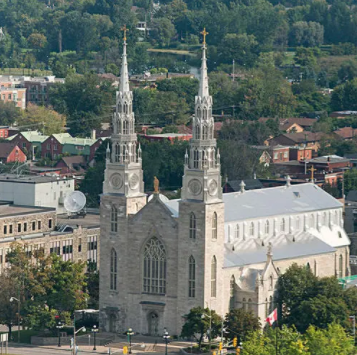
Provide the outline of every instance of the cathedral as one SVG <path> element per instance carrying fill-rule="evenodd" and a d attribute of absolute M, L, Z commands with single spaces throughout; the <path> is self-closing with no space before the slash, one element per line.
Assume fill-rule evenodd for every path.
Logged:
<path fill-rule="evenodd" d="M 349 240 L 343 228 L 343 205 L 312 182 L 292 186 L 287 176 L 286 186 L 246 191 L 242 181 L 240 192 L 222 194 L 220 155 L 214 136 L 214 123 L 207 71 L 205 34 L 204 30 L 199 90 L 195 100 L 195 112 L 192 119 L 193 138 L 190 142 L 190 147 L 183 158 L 184 170 L 181 199 L 171 200 L 160 194 L 157 179 L 154 192 L 149 198 L 144 191 L 141 150 L 135 131 L 135 120 L 132 108 L 133 94 L 130 90 L 126 49 L 126 37 L 124 39 L 120 86 L 116 96 L 116 108 L 113 117 L 113 131 L 111 146 L 107 148 L 105 177 L 101 199 L 100 280 L 100 326 L 103 331 L 122 333 L 131 327 L 137 334 L 162 335 L 165 327 L 170 335 L 180 335 L 185 316 L 194 306 L 208 307 L 223 316 L 232 308 L 242 308 L 253 311 L 263 321 L 274 307 L 274 293 L 278 277 L 294 262 L 307 267 L 317 276 L 330 276 L 343 277 L 349 275 Z"/>

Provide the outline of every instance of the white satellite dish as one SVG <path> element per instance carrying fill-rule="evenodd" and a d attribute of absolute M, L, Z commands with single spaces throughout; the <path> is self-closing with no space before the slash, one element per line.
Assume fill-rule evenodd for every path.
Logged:
<path fill-rule="evenodd" d="M 74 191 L 65 197 L 64 204 L 65 209 L 69 212 L 75 213 L 81 211 L 85 206 L 86 202 L 86 198 L 84 194 L 82 192 L 78 191 Z"/>

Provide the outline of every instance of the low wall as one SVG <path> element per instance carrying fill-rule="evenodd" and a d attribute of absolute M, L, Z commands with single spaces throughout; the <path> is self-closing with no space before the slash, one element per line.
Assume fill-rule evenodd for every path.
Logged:
<path fill-rule="evenodd" d="M 31 344 L 34 345 L 57 345 L 58 343 L 58 337 L 48 337 L 32 336 L 31 339 Z M 70 337 L 61 337 L 61 344 L 70 344 Z"/>

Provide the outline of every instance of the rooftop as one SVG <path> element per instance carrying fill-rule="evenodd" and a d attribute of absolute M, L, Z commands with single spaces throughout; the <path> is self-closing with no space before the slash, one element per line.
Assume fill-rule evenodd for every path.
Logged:
<path fill-rule="evenodd" d="M 314 158 L 309 160 L 308 163 L 337 163 L 346 162 L 346 163 L 350 161 L 348 158 L 342 157 L 335 155 L 325 155 L 327 156 L 322 156 Z"/>
<path fill-rule="evenodd" d="M 79 227 L 79 226 L 87 228 L 96 228 L 100 226 L 100 215 L 98 211 L 98 214 L 94 213 L 87 213 L 87 214 L 84 218 L 80 217 L 76 218 L 68 218 L 67 214 L 58 215 L 57 218 L 57 224 L 60 225 L 67 225 L 73 227 Z"/>
<path fill-rule="evenodd" d="M 62 133 L 58 134 L 53 134 L 52 136 L 61 144 L 75 145 L 90 146 L 92 145 L 100 139 L 83 138 L 79 138 L 73 137 L 68 133 Z"/>
<path fill-rule="evenodd" d="M 27 140 L 32 143 L 41 143 L 47 139 L 49 137 L 44 135 L 43 135 L 38 131 L 23 131 L 25 132 L 20 132 L 17 134 L 6 139 L 8 140 L 12 140 L 20 135 L 21 135 Z"/>
<path fill-rule="evenodd" d="M 52 182 L 73 180 L 73 178 L 61 178 L 57 176 L 52 176 L 32 175 L 28 175 L 18 176 L 15 174 L 0 174 L 0 182 L 4 182 L 25 183 L 32 184 L 47 183 Z"/>
<path fill-rule="evenodd" d="M 11 142 L 0 142 L 0 158 L 8 158 L 9 154 L 13 151 L 16 146 L 17 145 Z M 19 147 L 17 148 L 20 150 L 21 150 Z"/>
<path fill-rule="evenodd" d="M 186 137 L 192 135 L 190 134 L 171 133 L 164 133 L 162 134 L 150 134 L 145 136 L 145 137 L 160 138 L 173 138 Z"/>
<path fill-rule="evenodd" d="M 54 208 L 37 207 L 33 206 L 21 206 L 10 204 L 9 202 L 5 201 L 0 201 L 0 218 L 5 218 L 5 217 L 21 215 L 28 214 L 33 214 L 49 212 L 54 212 L 57 210 Z"/>

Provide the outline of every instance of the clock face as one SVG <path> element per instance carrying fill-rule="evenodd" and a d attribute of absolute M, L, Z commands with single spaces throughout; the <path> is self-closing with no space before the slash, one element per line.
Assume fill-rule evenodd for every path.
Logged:
<path fill-rule="evenodd" d="M 123 184 L 123 180 L 121 175 L 117 173 L 116 173 L 111 176 L 110 181 L 111 186 L 116 189 L 120 189 L 121 188 Z"/>
<path fill-rule="evenodd" d="M 216 181 L 216 180 L 213 179 L 208 182 L 208 193 L 212 196 L 216 195 L 218 187 L 218 185 Z"/>
<path fill-rule="evenodd" d="M 136 174 L 132 174 L 129 178 L 129 185 L 132 190 L 136 189 L 138 187 L 139 183 L 139 176 Z"/>
<path fill-rule="evenodd" d="M 189 190 L 191 193 L 191 194 L 195 196 L 200 194 L 202 190 L 202 185 L 200 181 L 196 179 L 194 179 L 190 181 L 188 185 Z"/>

